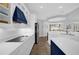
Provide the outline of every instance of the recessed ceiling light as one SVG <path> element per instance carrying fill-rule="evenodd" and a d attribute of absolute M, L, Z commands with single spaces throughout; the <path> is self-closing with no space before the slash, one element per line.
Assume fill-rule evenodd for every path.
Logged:
<path fill-rule="evenodd" d="M 63 6 L 59 6 L 58 8 L 63 8 Z"/>
<path fill-rule="evenodd" d="M 40 8 L 45 8 L 42 6 L 40 6 Z"/>

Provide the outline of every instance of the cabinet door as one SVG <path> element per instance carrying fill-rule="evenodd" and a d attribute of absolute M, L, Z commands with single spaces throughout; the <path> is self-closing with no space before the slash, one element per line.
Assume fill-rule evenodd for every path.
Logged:
<path fill-rule="evenodd" d="M 51 55 L 65 55 L 65 53 L 52 41 L 51 41 Z"/>

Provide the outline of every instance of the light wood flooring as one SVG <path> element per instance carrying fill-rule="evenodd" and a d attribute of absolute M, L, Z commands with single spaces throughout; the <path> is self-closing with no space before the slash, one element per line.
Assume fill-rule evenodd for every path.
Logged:
<path fill-rule="evenodd" d="M 32 49 L 31 54 L 32 55 L 50 55 L 50 48 L 48 44 L 47 39 L 46 37 L 40 37 L 38 43 L 39 44 L 35 44 Z"/>

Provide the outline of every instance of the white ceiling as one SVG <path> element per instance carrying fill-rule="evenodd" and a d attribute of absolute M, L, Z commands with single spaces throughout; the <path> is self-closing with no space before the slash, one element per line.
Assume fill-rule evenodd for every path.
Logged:
<path fill-rule="evenodd" d="M 52 17 L 60 15 L 65 15 L 71 12 L 77 8 L 79 7 L 79 4 L 77 3 L 27 3 L 26 5 L 28 9 L 29 9 L 31 13 L 35 13 L 36 14 L 38 19 L 43 20 L 45 20 L 51 17 Z"/>

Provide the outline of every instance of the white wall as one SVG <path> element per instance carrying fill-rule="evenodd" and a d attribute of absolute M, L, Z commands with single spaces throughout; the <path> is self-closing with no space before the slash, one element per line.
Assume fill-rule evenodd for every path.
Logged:
<path fill-rule="evenodd" d="M 70 13 L 66 15 L 68 22 L 72 24 L 72 31 L 79 31 L 79 8 L 76 9 Z M 77 29 L 73 27 L 76 26 L 77 28 Z"/>
<path fill-rule="evenodd" d="M 74 21 L 79 22 L 79 8 L 76 9 L 72 12 L 66 15 L 68 20 L 69 21 L 74 22 L 76 22 Z"/>
<path fill-rule="evenodd" d="M 44 21 L 43 24 L 43 36 L 47 36 L 48 30 L 49 30 L 48 26 L 48 22 L 46 21 Z"/>
<path fill-rule="evenodd" d="M 43 37 L 47 36 L 48 28 L 48 22 L 47 21 L 39 20 L 38 19 L 39 27 L 39 37 Z"/>
<path fill-rule="evenodd" d="M 39 37 L 42 37 L 43 35 L 43 21 L 38 19 L 39 29 Z"/>

